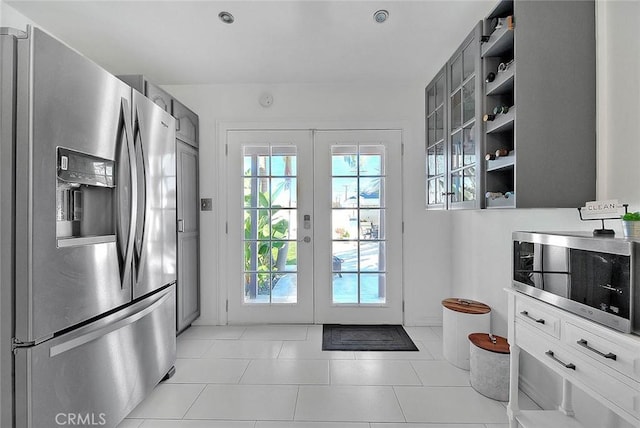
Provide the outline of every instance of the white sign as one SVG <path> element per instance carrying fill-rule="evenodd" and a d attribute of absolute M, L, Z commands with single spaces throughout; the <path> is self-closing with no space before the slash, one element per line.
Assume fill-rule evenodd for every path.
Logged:
<path fill-rule="evenodd" d="M 605 219 L 614 217 L 618 217 L 624 214 L 624 206 L 618 203 L 618 200 L 608 200 L 604 201 L 595 201 L 587 202 L 586 206 L 581 209 L 581 214 L 583 219 Z"/>

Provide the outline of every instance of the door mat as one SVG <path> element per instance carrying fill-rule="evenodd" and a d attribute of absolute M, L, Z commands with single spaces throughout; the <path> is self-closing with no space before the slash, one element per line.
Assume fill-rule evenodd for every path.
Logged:
<path fill-rule="evenodd" d="M 323 327 L 323 337 L 322 350 L 331 351 L 418 351 L 418 349 L 404 329 L 401 325 L 353 325 L 325 324 Z"/>

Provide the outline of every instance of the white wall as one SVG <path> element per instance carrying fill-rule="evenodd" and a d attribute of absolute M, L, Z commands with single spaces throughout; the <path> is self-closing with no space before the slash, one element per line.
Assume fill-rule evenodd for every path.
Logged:
<path fill-rule="evenodd" d="M 0 0 L 0 26 L 5 27 L 12 27 L 21 30 L 25 30 L 27 24 L 34 24 L 31 20 L 23 15 L 12 7 L 8 5 L 3 1 Z"/>
<path fill-rule="evenodd" d="M 220 305 L 216 297 L 218 287 L 217 280 L 218 240 L 225 237 L 221 233 L 226 211 L 225 202 L 218 197 L 217 185 L 224 161 L 219 157 L 219 146 L 224 143 L 218 135 L 217 124 L 228 122 L 262 122 L 266 125 L 275 123 L 298 124 L 313 124 L 316 128 L 342 126 L 358 126 L 362 125 L 402 127 L 405 146 L 403 178 L 405 184 L 404 207 L 405 234 L 404 245 L 404 275 L 407 324 L 439 324 L 441 316 L 440 301 L 448 295 L 450 254 L 449 249 L 449 214 L 440 212 L 424 212 L 424 82 L 404 85 L 277 85 L 273 86 L 247 85 L 167 86 L 165 88 L 198 113 L 201 121 L 200 174 L 200 197 L 212 197 L 217 211 L 201 214 L 202 290 L 203 302 L 200 323 L 218 323 L 222 315 L 218 310 Z M 273 105 L 265 109 L 258 104 L 258 97 L 265 91 L 272 92 L 274 99 Z"/>

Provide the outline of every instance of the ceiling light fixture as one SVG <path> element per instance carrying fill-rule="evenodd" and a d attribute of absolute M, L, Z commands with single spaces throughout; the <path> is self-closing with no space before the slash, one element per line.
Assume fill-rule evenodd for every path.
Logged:
<path fill-rule="evenodd" d="M 218 14 L 219 19 L 223 22 L 227 24 L 229 24 L 233 23 L 235 19 L 233 15 L 231 13 L 224 11 L 223 11 Z"/>
<path fill-rule="evenodd" d="M 386 10 L 377 10 L 373 15 L 375 22 L 379 23 L 383 23 L 387 20 L 389 16 L 389 12 Z"/>

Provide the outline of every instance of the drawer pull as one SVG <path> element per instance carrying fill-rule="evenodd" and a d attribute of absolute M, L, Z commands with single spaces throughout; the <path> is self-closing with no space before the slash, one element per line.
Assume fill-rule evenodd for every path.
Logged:
<path fill-rule="evenodd" d="M 544 324 L 545 324 L 545 320 L 543 319 L 537 319 L 529 315 L 530 314 L 526 311 L 521 311 L 520 314 L 526 317 L 531 319 L 537 323 Z"/>
<path fill-rule="evenodd" d="M 576 366 L 574 364 L 570 363 L 565 363 L 556 357 L 555 356 L 553 351 L 549 350 L 550 351 L 545 352 L 545 354 L 555 361 L 559 363 L 566 368 L 573 370 L 576 370 Z"/>
<path fill-rule="evenodd" d="M 610 352 L 606 354 L 588 345 L 588 344 L 587 340 L 582 339 L 576 342 L 576 343 L 581 346 L 607 359 L 617 360 L 617 355 Z"/>

